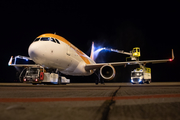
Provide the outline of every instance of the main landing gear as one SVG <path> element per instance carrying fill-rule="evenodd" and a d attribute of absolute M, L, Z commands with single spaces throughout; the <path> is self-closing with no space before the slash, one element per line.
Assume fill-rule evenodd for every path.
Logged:
<path fill-rule="evenodd" d="M 101 78 L 100 74 L 100 70 L 96 70 L 95 73 L 96 77 L 95 82 L 96 85 L 98 85 L 98 83 L 104 84 L 104 80 L 105 79 Z"/>

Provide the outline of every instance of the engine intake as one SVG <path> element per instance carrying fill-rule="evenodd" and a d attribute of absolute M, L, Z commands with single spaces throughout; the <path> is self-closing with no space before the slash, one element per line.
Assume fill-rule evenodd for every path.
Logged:
<path fill-rule="evenodd" d="M 101 76 L 105 79 L 108 80 L 112 80 L 115 76 L 115 70 L 113 66 L 111 65 L 105 65 L 101 67 L 100 72 Z"/>

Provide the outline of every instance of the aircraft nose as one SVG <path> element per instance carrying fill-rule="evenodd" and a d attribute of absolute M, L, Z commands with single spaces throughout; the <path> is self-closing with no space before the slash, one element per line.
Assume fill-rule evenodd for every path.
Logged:
<path fill-rule="evenodd" d="M 42 54 L 42 50 L 41 46 L 38 42 L 34 42 L 29 46 L 28 51 L 29 56 L 34 60 L 32 61 L 36 61 L 34 62 L 38 61 L 39 57 L 40 57 L 44 54 Z"/>

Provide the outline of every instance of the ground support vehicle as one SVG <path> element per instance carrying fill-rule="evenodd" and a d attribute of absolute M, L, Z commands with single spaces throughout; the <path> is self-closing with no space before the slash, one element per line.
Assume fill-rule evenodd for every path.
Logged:
<path fill-rule="evenodd" d="M 142 67 L 144 68 L 137 68 L 132 71 L 131 72 L 131 83 L 135 84 L 136 83 L 142 84 L 146 83 L 150 84 L 151 80 L 151 69 L 146 67 Z"/>
<path fill-rule="evenodd" d="M 49 84 L 47 83 L 56 84 L 66 84 L 70 83 L 70 79 L 66 79 L 66 77 L 59 76 L 59 75 L 55 73 L 46 72 L 43 70 L 45 69 L 39 68 L 28 67 L 25 74 L 23 81 L 28 83 L 37 84 L 43 83 L 44 84 Z"/>

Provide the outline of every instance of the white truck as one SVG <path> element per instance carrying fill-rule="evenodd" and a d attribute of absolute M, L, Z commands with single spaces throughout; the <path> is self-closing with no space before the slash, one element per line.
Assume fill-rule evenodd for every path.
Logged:
<path fill-rule="evenodd" d="M 70 83 L 70 79 L 66 79 L 66 78 L 61 76 L 60 78 L 59 75 L 55 73 L 45 72 L 44 71 L 42 68 L 38 68 L 28 67 L 24 76 L 23 81 L 28 83 L 37 84 L 43 83 L 44 84 L 52 83 L 53 84 L 66 84 Z"/>
<path fill-rule="evenodd" d="M 151 68 L 144 67 L 142 68 L 137 68 L 132 71 L 131 72 L 131 83 L 133 84 L 137 83 L 142 84 L 146 83 L 150 84 L 151 80 Z"/>

